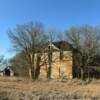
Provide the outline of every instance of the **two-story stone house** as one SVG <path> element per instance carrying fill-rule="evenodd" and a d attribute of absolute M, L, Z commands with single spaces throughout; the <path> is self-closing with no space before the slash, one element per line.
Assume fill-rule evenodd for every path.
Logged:
<path fill-rule="evenodd" d="M 51 77 L 54 78 L 65 77 L 69 79 L 71 79 L 73 76 L 72 68 L 73 64 L 72 57 L 72 47 L 68 42 L 64 41 L 61 41 L 57 42 L 53 42 L 53 43 L 48 45 L 48 48 L 52 48 L 52 53 L 49 54 L 48 52 L 44 52 L 43 56 L 41 57 L 41 61 L 40 76 L 41 78 L 45 78 L 47 75 L 47 70 L 49 66 L 48 60 L 49 62 L 50 58 L 52 60 L 51 63 Z"/>

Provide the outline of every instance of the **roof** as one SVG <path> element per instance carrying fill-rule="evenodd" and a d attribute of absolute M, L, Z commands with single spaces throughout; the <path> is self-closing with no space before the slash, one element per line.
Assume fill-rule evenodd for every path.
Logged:
<path fill-rule="evenodd" d="M 4 71 L 6 69 L 10 69 L 10 66 L 8 66 L 5 64 L 0 64 L 0 72 Z"/>
<path fill-rule="evenodd" d="M 57 41 L 55 42 L 49 43 L 51 42 L 49 42 L 45 44 L 45 48 L 46 46 L 45 51 L 46 52 L 50 49 L 47 49 L 51 47 L 53 51 L 61 51 L 59 50 L 66 51 L 72 51 L 73 47 L 72 49 L 72 45 L 65 41 Z"/>
<path fill-rule="evenodd" d="M 61 50 L 66 51 L 72 50 L 73 49 L 71 44 L 65 41 L 56 41 L 58 42 L 53 42 L 54 45 Z"/>
<path fill-rule="evenodd" d="M 59 48 L 52 43 L 49 43 L 48 47 L 50 47 L 54 50 L 57 51 L 61 50 Z"/>

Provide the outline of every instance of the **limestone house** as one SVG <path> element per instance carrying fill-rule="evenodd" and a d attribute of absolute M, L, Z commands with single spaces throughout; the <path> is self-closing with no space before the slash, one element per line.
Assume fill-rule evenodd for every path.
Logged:
<path fill-rule="evenodd" d="M 49 59 L 52 59 L 51 66 L 51 77 L 54 78 L 65 77 L 69 79 L 71 79 L 73 77 L 72 68 L 73 63 L 72 60 L 72 47 L 68 42 L 64 41 L 61 41 L 57 42 L 53 42 L 53 43 L 48 45 L 48 48 L 52 48 L 52 54 L 48 54 L 46 51 L 41 58 L 42 61 L 41 62 L 40 77 L 43 78 L 47 76 L 47 70 L 49 66 L 49 62 L 48 64 Z"/>
<path fill-rule="evenodd" d="M 10 66 L 4 66 L 0 68 L 0 76 L 14 76 L 14 73 Z"/>

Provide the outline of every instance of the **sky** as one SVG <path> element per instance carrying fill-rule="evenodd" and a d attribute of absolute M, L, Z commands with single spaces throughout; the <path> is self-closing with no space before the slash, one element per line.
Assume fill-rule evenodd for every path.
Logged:
<path fill-rule="evenodd" d="M 63 32 L 65 30 L 71 27 L 72 26 L 76 26 L 84 24 L 96 25 L 100 24 L 100 0 L 0 0 L 0 55 L 4 55 L 5 58 L 11 58 L 15 53 L 9 50 L 11 49 L 12 44 L 9 39 L 7 35 L 8 28 L 9 29 L 13 29 L 15 28 L 17 24 L 22 24 L 27 22 L 30 21 L 36 22 L 37 21 L 42 22 L 47 29 L 52 28 L 54 28 L 58 30 Z"/>

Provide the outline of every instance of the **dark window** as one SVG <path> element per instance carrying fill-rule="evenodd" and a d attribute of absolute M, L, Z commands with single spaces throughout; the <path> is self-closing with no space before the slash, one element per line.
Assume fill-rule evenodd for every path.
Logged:
<path fill-rule="evenodd" d="M 62 50 L 61 52 L 60 50 L 60 60 L 63 60 L 64 55 Z"/>
<path fill-rule="evenodd" d="M 64 68 L 62 67 L 60 67 L 60 76 L 63 77 L 64 75 Z"/>
<path fill-rule="evenodd" d="M 5 69 L 5 76 L 10 76 L 10 69 Z"/>
<path fill-rule="evenodd" d="M 50 50 L 50 46 L 48 46 L 49 51 Z"/>

